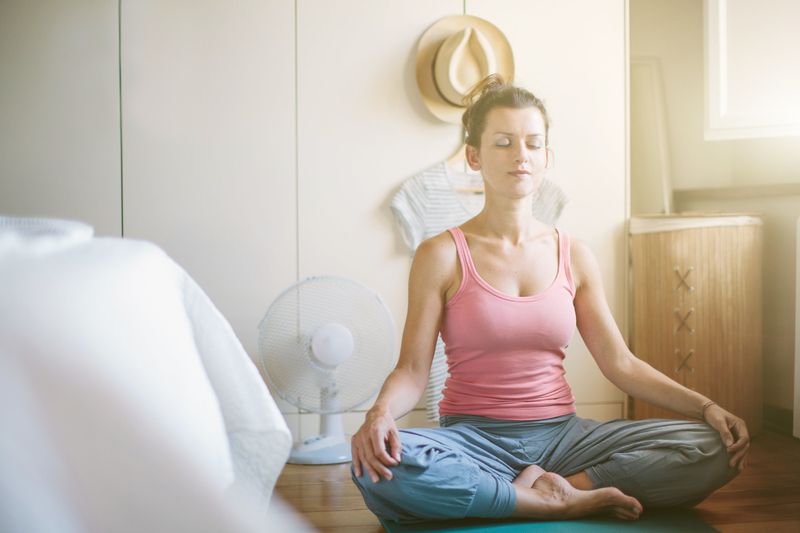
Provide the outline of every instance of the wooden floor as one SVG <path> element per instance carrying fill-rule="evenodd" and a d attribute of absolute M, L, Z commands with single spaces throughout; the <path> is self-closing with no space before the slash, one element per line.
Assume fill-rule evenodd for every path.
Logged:
<path fill-rule="evenodd" d="M 748 468 L 732 482 L 718 491 L 696 508 L 703 520 L 722 532 L 739 532 L 800 533 L 800 440 L 781 434 L 766 432 L 752 440 Z M 277 483 L 276 492 L 318 530 L 329 532 L 380 532 L 384 531 L 377 519 L 366 507 L 357 489 L 350 479 L 349 464 L 325 466 L 286 465 Z"/>

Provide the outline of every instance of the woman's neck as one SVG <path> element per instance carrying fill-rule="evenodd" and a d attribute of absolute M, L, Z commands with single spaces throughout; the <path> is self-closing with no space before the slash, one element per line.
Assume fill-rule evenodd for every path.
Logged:
<path fill-rule="evenodd" d="M 545 225 L 535 219 L 532 215 L 532 195 L 517 199 L 507 198 L 497 198 L 488 193 L 485 200 L 484 208 L 473 220 L 474 226 L 470 228 L 487 237 L 499 239 L 511 245 L 516 246 L 547 229 Z"/>

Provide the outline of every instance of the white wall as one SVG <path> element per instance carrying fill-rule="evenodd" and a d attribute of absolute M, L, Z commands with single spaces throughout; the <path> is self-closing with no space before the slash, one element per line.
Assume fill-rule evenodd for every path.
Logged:
<path fill-rule="evenodd" d="M 657 57 L 661 67 L 672 176 L 672 185 L 674 189 L 726 186 L 731 184 L 730 142 L 709 143 L 703 140 L 703 2 L 698 0 L 630 0 L 630 57 Z"/>
<path fill-rule="evenodd" d="M 122 2 L 119 63 L 113 61 L 116 50 L 87 50 L 81 74 L 95 81 L 104 74 L 91 70 L 121 68 L 121 135 L 119 125 L 120 108 L 98 112 L 118 128 L 109 132 L 86 122 L 94 137 L 118 146 L 74 149 L 73 159 L 94 170 L 93 157 L 116 161 L 116 174 L 98 170 L 102 187 L 93 185 L 80 170 L 71 170 L 67 178 L 87 190 L 85 206 L 63 196 L 53 205 L 45 200 L 53 172 L 42 172 L 42 182 L 6 186 L 15 168 L 35 162 L 33 154 L 17 153 L 0 161 L 4 212 L 23 214 L 63 214 L 99 223 L 95 212 L 114 209 L 126 237 L 149 239 L 162 246 L 198 280 L 232 324 L 248 352 L 257 359 L 257 324 L 274 298 L 289 284 L 307 275 L 336 274 L 354 278 L 379 292 L 392 310 L 400 334 L 406 310 L 406 285 L 410 260 L 401 243 L 387 204 L 404 179 L 449 156 L 458 144 L 459 128 L 438 122 L 421 103 L 414 78 L 416 42 L 425 29 L 442 16 L 465 12 L 489 19 L 505 32 L 514 50 L 519 81 L 545 99 L 553 119 L 552 144 L 557 154 L 553 175 L 572 199 L 563 217 L 563 227 L 575 237 L 585 239 L 600 259 L 610 305 L 620 325 L 624 322 L 626 183 L 626 25 L 624 0 L 490 0 L 250 1 L 235 5 L 211 0 L 162 2 Z M 570 346 L 567 368 L 582 414 L 604 418 L 622 415 L 623 395 L 603 378 L 578 339 Z M 0 110 L 37 108 L 34 100 L 24 98 L 25 86 L 57 76 L 60 66 L 43 59 L 38 77 L 22 78 L 22 63 L 4 59 L 2 76 L 19 79 L 17 95 Z M 55 117 L 51 120 L 14 116 L 15 129 L 29 132 L 66 129 L 84 116 Z M 280 401 L 296 436 L 306 438 L 316 430 L 316 416 L 297 414 L 292 406 Z M 84 31 L 117 34 L 116 11 L 106 17 L 90 16 L 75 25 Z M 35 9 L 20 1 L 3 13 L 10 28 L 31 16 Z M 45 97 L 59 110 L 66 113 L 73 102 L 51 86 Z M 72 17 L 52 4 L 42 16 L 57 25 Z M 354 430 L 363 414 L 345 416 L 347 429 Z M 39 44 L 33 35 L 16 36 L 32 48 Z M 42 149 L 46 161 L 59 161 L 60 153 Z M 87 0 L 80 7 L 90 12 L 105 9 Z M 11 137 L 4 125 L 3 150 Z M 422 422 L 417 411 L 406 424 Z M 67 71 L 62 77 L 72 80 L 80 73 Z M 122 204 L 118 188 L 122 168 Z"/>
<path fill-rule="evenodd" d="M 800 137 L 710 141 L 703 141 L 704 89 L 703 1 L 695 0 L 630 0 L 630 53 L 632 57 L 655 57 L 660 61 L 663 75 L 673 189 L 688 189 L 787 183 L 796 183 L 800 178 Z"/>

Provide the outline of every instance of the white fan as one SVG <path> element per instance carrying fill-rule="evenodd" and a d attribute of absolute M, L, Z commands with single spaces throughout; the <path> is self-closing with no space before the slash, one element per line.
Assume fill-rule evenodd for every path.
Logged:
<path fill-rule="evenodd" d="M 395 325 L 390 312 L 377 293 L 350 279 L 332 276 L 317 276 L 300 280 L 280 294 L 271 305 L 259 326 L 259 352 L 261 365 L 271 385 L 281 398 L 303 410 L 320 413 L 320 434 L 294 445 L 289 459 L 290 463 L 313 464 L 330 464 L 350 461 L 350 445 L 343 432 L 341 413 L 350 410 L 371 398 L 395 364 Z"/>

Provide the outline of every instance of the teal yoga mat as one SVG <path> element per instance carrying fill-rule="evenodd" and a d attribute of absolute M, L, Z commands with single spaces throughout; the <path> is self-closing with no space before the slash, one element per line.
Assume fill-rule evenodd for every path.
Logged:
<path fill-rule="evenodd" d="M 495 520 L 472 519 L 441 521 L 432 521 L 413 524 L 401 524 L 394 522 L 381 520 L 382 525 L 391 533 L 411 533 L 456 532 L 525 533 L 529 532 L 544 533 L 574 533 L 661 532 L 669 533 L 680 532 L 717 532 L 717 530 L 703 521 L 695 511 L 675 509 L 644 512 L 638 521 L 626 521 L 608 518 L 598 518 L 563 521 L 547 521 Z"/>

